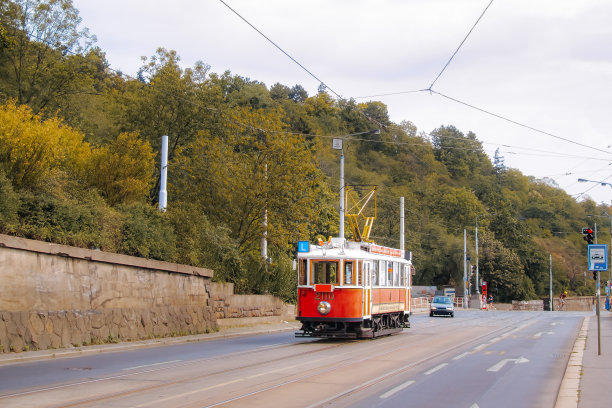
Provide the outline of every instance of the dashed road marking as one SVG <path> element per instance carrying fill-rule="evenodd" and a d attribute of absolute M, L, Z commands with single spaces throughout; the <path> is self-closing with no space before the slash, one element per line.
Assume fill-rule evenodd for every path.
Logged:
<path fill-rule="evenodd" d="M 449 364 L 447 363 L 443 363 L 425 372 L 424 375 L 430 375 L 434 373 L 447 366 Z"/>
<path fill-rule="evenodd" d="M 409 380 L 398 386 L 388 391 L 381 395 L 380 396 L 381 399 L 385 399 L 390 397 L 400 391 L 417 382 L 413 380 Z"/>
<path fill-rule="evenodd" d="M 174 363 L 182 361 L 183 360 L 171 360 L 173 361 L 168 361 L 155 363 L 137 366 L 125 368 L 121 370 L 124 371 L 126 371 L 138 369 L 143 368 L 153 367 L 156 366 L 161 365 Z"/>

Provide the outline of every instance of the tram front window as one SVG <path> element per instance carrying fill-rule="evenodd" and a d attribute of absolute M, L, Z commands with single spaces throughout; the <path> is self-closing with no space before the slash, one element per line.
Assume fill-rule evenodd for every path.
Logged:
<path fill-rule="evenodd" d="M 314 278 L 314 284 L 338 284 L 338 262 L 317 262 L 313 262 Z"/>

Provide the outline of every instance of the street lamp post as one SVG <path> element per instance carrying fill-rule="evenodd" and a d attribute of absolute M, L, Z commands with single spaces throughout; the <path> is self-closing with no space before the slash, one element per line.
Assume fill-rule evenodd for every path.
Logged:
<path fill-rule="evenodd" d="M 475 284 L 476 288 L 476 293 L 478 296 L 480 292 L 479 283 L 479 254 L 478 233 L 478 217 L 481 215 L 477 215 L 476 217 L 475 230 L 475 244 L 476 266 Z"/>
<path fill-rule="evenodd" d="M 479 280 L 479 259 L 478 230 L 478 217 L 490 215 L 493 216 L 497 215 L 495 214 L 491 214 L 485 213 L 487 214 L 479 214 L 476 216 L 475 231 L 475 235 L 476 269 L 476 277 L 475 275 L 476 283 L 475 281 L 476 287 L 476 294 L 480 295 Z"/>
<path fill-rule="evenodd" d="M 360 132 L 342 136 L 338 138 L 333 138 L 332 145 L 333 149 L 341 150 L 340 163 L 340 201 L 339 214 L 340 218 L 339 233 L 339 238 L 344 238 L 345 200 L 345 191 L 344 168 L 344 156 L 343 141 L 348 138 L 352 136 L 370 134 L 380 134 L 380 129 L 376 129 L 364 132 Z"/>

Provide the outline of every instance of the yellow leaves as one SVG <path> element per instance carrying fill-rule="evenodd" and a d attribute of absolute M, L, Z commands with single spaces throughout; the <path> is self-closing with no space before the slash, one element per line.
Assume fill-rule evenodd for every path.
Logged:
<path fill-rule="evenodd" d="M 154 168 L 154 154 L 150 145 L 147 141 L 140 140 L 137 133 L 121 133 L 116 140 L 106 146 L 95 149 L 92 153 L 87 177 L 90 184 L 98 189 L 110 205 L 134 203 L 147 195 L 151 185 Z"/>
<path fill-rule="evenodd" d="M 52 169 L 60 169 L 67 172 L 75 172 L 80 170 L 86 162 L 90 154 L 89 145 L 83 141 L 84 134 L 63 124 L 61 119 L 55 118 L 44 120 L 38 115 L 34 115 L 26 105 L 18 106 L 13 102 L 8 102 L 0 106 L 0 163 L 4 168 L 7 175 L 16 187 L 30 187 L 42 181 Z"/>

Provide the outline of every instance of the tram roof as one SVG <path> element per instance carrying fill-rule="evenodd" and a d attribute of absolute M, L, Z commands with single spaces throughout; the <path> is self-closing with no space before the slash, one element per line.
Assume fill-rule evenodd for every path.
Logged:
<path fill-rule="evenodd" d="M 379 259 L 392 260 L 398 262 L 410 262 L 411 258 L 411 253 L 403 250 L 377 245 L 373 243 L 357 242 L 351 241 L 341 238 L 332 238 L 329 242 L 316 244 L 308 243 L 308 251 L 302 250 L 298 250 L 298 258 L 331 259 Z"/>

